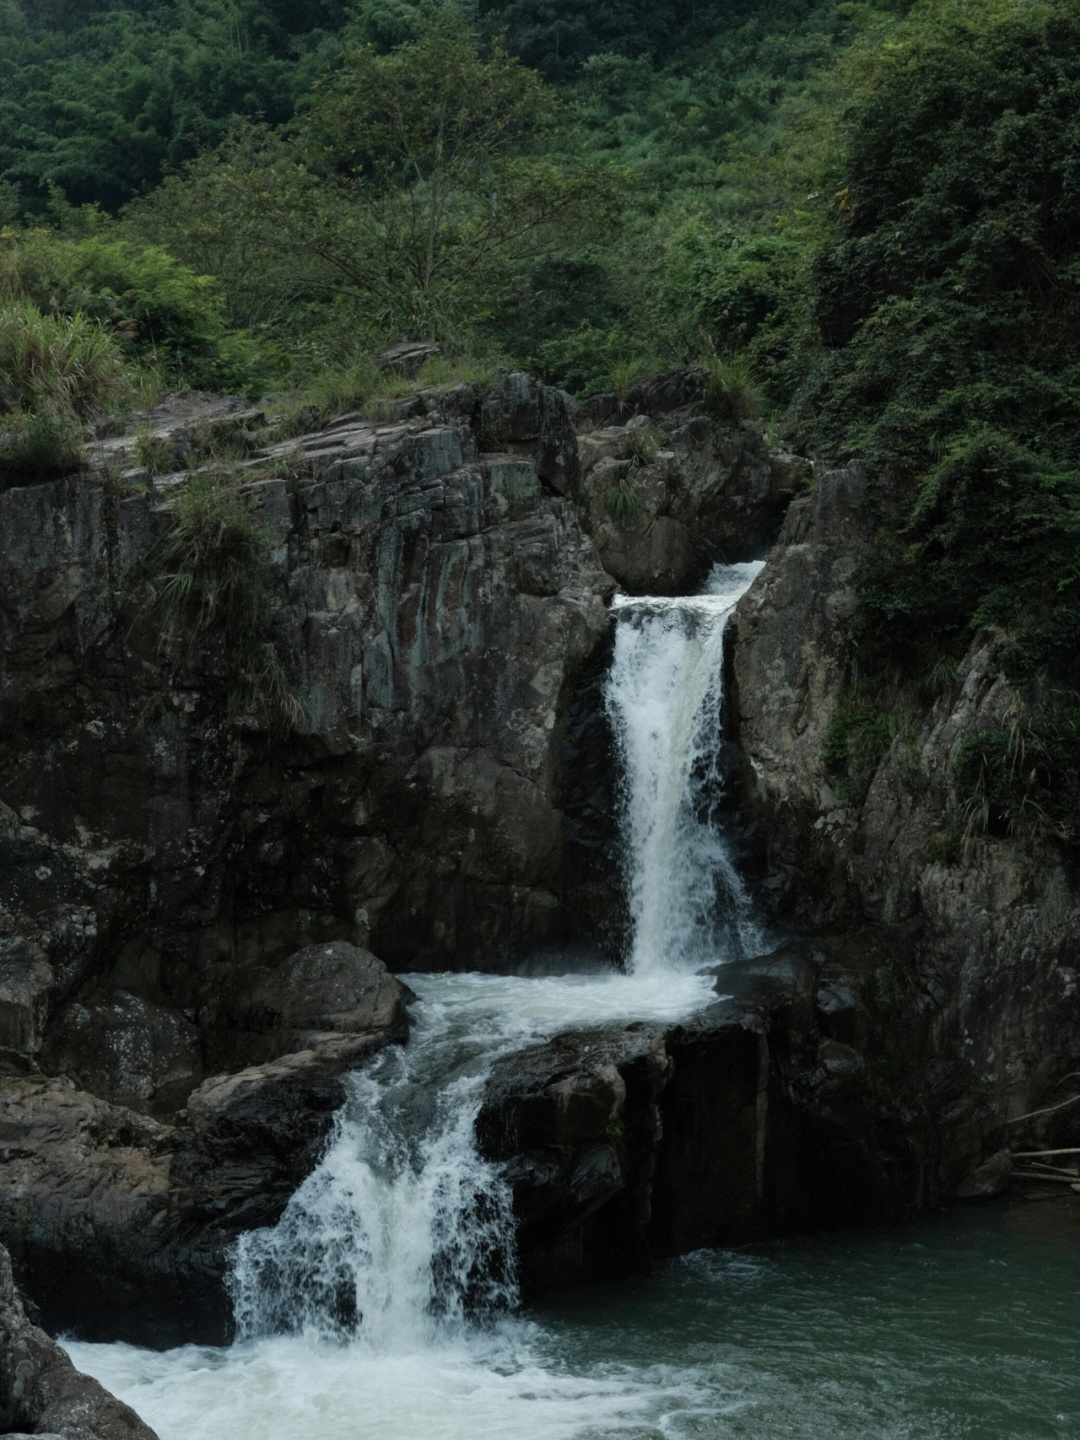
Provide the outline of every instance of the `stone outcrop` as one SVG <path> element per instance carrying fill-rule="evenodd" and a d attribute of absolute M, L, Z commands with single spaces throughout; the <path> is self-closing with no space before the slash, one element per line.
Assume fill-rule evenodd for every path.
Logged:
<path fill-rule="evenodd" d="M 25 1285 L 47 1318 L 92 1338 L 119 1338 L 141 1343 L 224 1342 L 232 1328 L 223 1282 L 233 1244 L 241 1231 L 276 1222 L 288 1199 L 319 1158 L 335 1114 L 345 1099 L 340 1076 L 363 1065 L 385 1042 L 385 1036 L 373 1032 L 330 1035 L 306 1050 L 205 1080 L 171 1124 L 92 1096 L 64 1077 L 6 1076 L 0 1084 L 0 1226 Z"/>
<path fill-rule="evenodd" d="M 405 991 L 385 969 L 497 968 L 517 952 L 598 934 L 608 908 L 610 812 L 601 799 L 607 741 L 596 703 L 611 628 L 604 603 L 612 588 L 577 517 L 579 467 L 569 399 L 522 375 L 503 375 L 483 388 L 456 386 L 390 402 L 381 419 L 352 414 L 297 438 L 275 438 L 242 402 L 182 394 L 95 443 L 95 472 L 0 495 L 0 1049 L 3 1143 L 0 1147 L 0 1226 L 23 1276 L 47 1312 L 92 1333 L 145 1337 L 168 1311 L 184 1318 L 181 1334 L 221 1338 L 226 1330 L 221 1276 L 237 1230 L 272 1222 L 315 1159 L 342 1098 L 339 1075 L 406 1034 Z M 268 657 L 269 699 L 242 678 L 252 665 L 221 625 L 185 626 L 186 612 L 163 613 L 161 570 L 188 472 L 169 473 L 182 458 L 213 485 L 224 444 L 244 505 L 269 541 L 258 643 Z M 67 1281 L 74 1269 L 87 1276 L 85 1307 Z"/>
<path fill-rule="evenodd" d="M 758 431 L 721 425 L 707 414 L 700 400 L 700 380 L 681 372 L 634 399 L 629 397 L 612 406 L 593 401 L 588 412 L 595 422 L 581 434 L 582 496 L 586 523 L 604 568 L 630 593 L 678 594 L 692 591 L 715 562 L 755 558 L 776 536 L 788 504 L 810 478 L 806 461 L 770 450 Z M 677 408 L 657 409 L 657 400 L 686 397 Z"/>
<path fill-rule="evenodd" d="M 114 1398 L 95 1380 L 77 1371 L 65 1351 L 28 1319 L 14 1281 L 8 1253 L 0 1245 L 0 1432 L 6 1435 L 35 1435 L 44 1440 L 157 1440 L 154 1434 L 129 1407 Z"/>
<path fill-rule="evenodd" d="M 844 698 L 847 634 L 861 568 L 872 553 L 875 532 L 896 510 L 891 485 L 852 468 L 819 475 L 812 490 L 792 505 L 770 562 L 738 606 L 730 631 L 730 698 L 733 734 L 746 762 L 743 797 L 774 900 L 784 914 L 811 928 L 872 924 L 915 934 L 914 963 L 918 986 L 939 1005 L 931 1055 L 950 1051 L 970 1061 L 973 1085 L 991 1095 L 1008 1116 L 1024 1115 L 1080 1064 L 1080 993 L 1076 960 L 1080 945 L 1080 893 L 1071 857 L 1045 836 L 997 837 L 974 830 L 952 843 L 945 829 L 957 810 L 953 762 L 961 736 L 974 729 L 1005 729 L 1024 716 L 1023 702 L 1001 676 L 994 636 L 977 635 L 946 693 L 930 704 L 918 695 L 906 696 L 907 724 L 897 726 L 858 794 L 842 785 L 824 750 L 828 726 Z"/>
<path fill-rule="evenodd" d="M 716 985 L 723 997 L 682 1025 L 664 1027 L 645 1024 L 567 1033 L 501 1061 L 491 1078 L 477 1127 L 486 1153 L 504 1161 L 514 1194 L 522 1288 L 526 1296 L 584 1279 L 622 1274 L 659 1256 L 890 1217 L 934 1204 L 1001 1141 L 1002 1127 L 985 1101 L 972 1098 L 966 1064 L 954 1057 L 931 1058 L 929 1041 L 938 1007 L 910 981 L 911 938 L 865 931 L 792 947 L 770 958 L 724 966 Z M 895 994 L 884 977 L 905 976 Z"/>
<path fill-rule="evenodd" d="M 68 1070 L 85 1056 L 81 1078 L 108 1098 L 163 1114 L 235 1048 L 236 1004 L 279 962 L 303 946 L 336 940 L 371 948 L 396 969 L 500 966 L 513 951 L 598 931 L 609 868 L 601 816 L 566 811 L 584 746 L 605 743 L 580 717 L 578 691 L 602 665 L 610 628 L 604 602 L 611 588 L 566 496 L 577 486 L 577 449 L 563 396 L 513 374 L 481 394 L 466 386 L 409 400 L 403 418 L 379 423 L 348 415 L 323 431 L 273 445 L 243 467 L 245 501 L 273 542 L 265 620 L 293 721 L 243 698 L 237 658 L 213 624 L 192 638 L 162 619 L 159 546 L 177 524 L 171 498 L 182 478 L 158 474 L 151 494 L 139 469 L 6 492 L 0 499 L 0 828 L 0 1047 L 23 1062 Z M 252 415 L 196 395 L 162 406 L 157 439 Z M 113 437 L 107 461 L 123 453 L 124 437 Z"/>

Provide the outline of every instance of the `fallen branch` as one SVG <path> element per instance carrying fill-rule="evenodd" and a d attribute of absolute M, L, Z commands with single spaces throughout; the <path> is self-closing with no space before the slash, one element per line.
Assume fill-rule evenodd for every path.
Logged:
<path fill-rule="evenodd" d="M 1052 1113 L 1073 1104 L 1080 1102 L 1080 1094 L 1054 1105 L 1023 1114 L 1007 1121 L 1006 1125 L 1014 1125 L 1035 1117 Z"/>

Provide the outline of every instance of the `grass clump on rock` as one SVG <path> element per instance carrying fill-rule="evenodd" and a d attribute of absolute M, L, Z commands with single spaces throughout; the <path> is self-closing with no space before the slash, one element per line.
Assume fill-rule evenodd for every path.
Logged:
<path fill-rule="evenodd" d="M 265 725 L 291 727 L 300 717 L 300 707 L 289 688 L 281 662 L 269 636 L 271 594 L 269 564 L 274 541 L 268 527 L 253 512 L 233 475 L 197 475 L 190 479 L 175 502 L 172 527 L 157 553 L 159 577 L 157 588 L 167 642 L 172 646 L 184 641 L 190 646 L 215 634 L 236 667 L 238 682 L 229 696 L 233 710 L 253 710 Z"/>
<path fill-rule="evenodd" d="M 77 469 L 82 460 L 81 422 L 116 402 L 126 389 L 126 379 L 119 350 L 104 328 L 80 314 L 69 316 L 43 314 L 28 300 L 15 300 L 0 308 L 0 486 L 42 482 Z"/>

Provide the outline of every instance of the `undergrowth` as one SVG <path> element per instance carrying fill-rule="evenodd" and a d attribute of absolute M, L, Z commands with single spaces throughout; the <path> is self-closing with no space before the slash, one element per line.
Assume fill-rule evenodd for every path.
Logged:
<path fill-rule="evenodd" d="M 189 647 L 216 633 L 236 664 L 238 683 L 229 697 L 232 710 L 253 709 L 269 727 L 291 726 L 301 718 L 300 705 L 290 691 L 283 668 L 269 635 L 270 587 L 269 560 L 273 542 L 267 527 L 251 510 L 233 475 L 193 475 L 175 501 L 173 525 L 155 558 L 159 574 L 157 588 L 166 640 L 172 647 L 185 642 Z"/>

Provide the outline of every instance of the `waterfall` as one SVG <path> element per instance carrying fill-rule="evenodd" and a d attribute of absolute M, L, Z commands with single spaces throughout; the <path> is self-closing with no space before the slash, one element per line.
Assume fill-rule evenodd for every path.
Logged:
<path fill-rule="evenodd" d="M 628 597 L 616 600 L 617 632 L 605 699 L 621 759 L 623 860 L 631 927 L 629 967 L 635 973 L 693 969 L 743 953 L 757 942 L 749 900 L 716 823 L 721 794 L 719 759 L 722 752 L 723 645 L 725 628 L 734 606 L 761 568 L 760 562 L 715 568 L 704 594 L 686 598 Z"/>
<path fill-rule="evenodd" d="M 745 565 L 716 570 L 704 595 L 682 599 L 623 599 L 616 602 L 617 632 L 606 700 L 622 762 L 622 814 L 627 888 L 633 929 L 629 973 L 553 977 L 409 976 L 419 996 L 413 1035 L 406 1050 L 389 1050 L 347 1081 L 349 1093 L 322 1161 L 290 1200 L 278 1225 L 243 1235 L 232 1266 L 231 1293 L 241 1339 L 298 1331 L 328 1338 L 355 1337 L 372 1352 L 397 1355 L 427 1348 L 482 1316 L 512 1309 L 517 1297 L 511 1193 L 497 1169 L 476 1153 L 474 1121 L 494 1058 L 562 1028 L 611 1020 L 682 1018 L 709 997 L 712 980 L 694 973 L 754 943 L 751 908 L 715 819 L 720 792 L 723 631 L 732 608 L 760 567 Z"/>
<path fill-rule="evenodd" d="M 510 1189 L 475 1150 L 474 1127 L 485 1069 L 456 1078 L 432 1094 L 429 1070 L 440 1071 L 440 1036 L 421 1036 L 407 1051 L 390 1050 L 365 1070 L 348 1078 L 349 1099 L 339 1114 L 324 1157 L 290 1201 L 278 1225 L 241 1236 L 230 1281 L 236 1326 L 242 1338 L 293 1330 L 341 1337 L 359 1332 L 368 1348 L 398 1353 L 427 1347 L 437 1332 L 463 1325 L 467 1318 L 505 1311 L 517 1302 Z"/>

